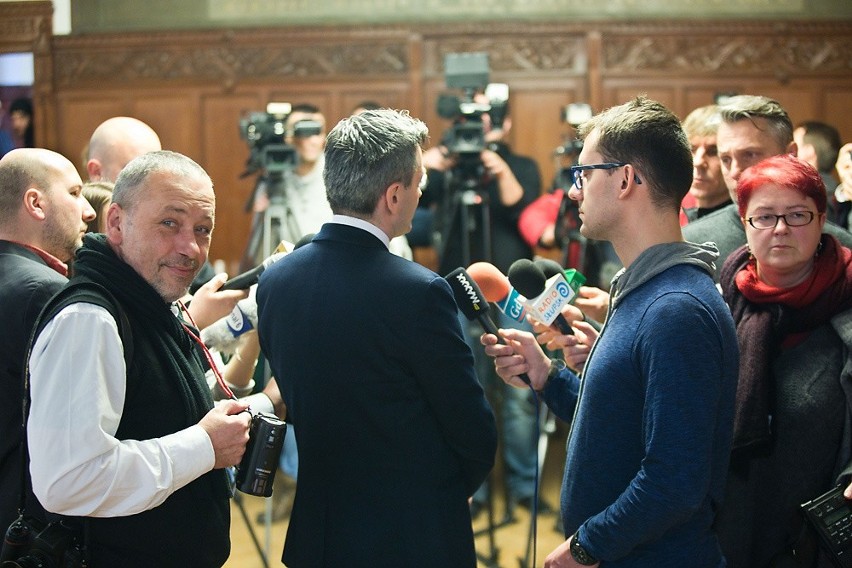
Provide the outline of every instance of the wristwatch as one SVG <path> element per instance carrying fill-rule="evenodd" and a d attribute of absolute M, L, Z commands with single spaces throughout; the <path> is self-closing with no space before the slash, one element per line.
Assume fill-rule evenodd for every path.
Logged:
<path fill-rule="evenodd" d="M 589 566 L 597 564 L 598 560 L 591 555 L 585 548 L 580 545 L 578 538 L 579 530 L 571 537 L 570 552 L 574 560 L 579 564 L 585 566 Z"/>

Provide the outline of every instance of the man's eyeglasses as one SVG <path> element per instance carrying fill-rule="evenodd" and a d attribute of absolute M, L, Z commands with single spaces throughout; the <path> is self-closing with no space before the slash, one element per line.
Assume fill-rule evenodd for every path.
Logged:
<path fill-rule="evenodd" d="M 789 227 L 796 227 L 808 225 L 813 221 L 815 214 L 810 211 L 797 211 L 781 215 L 771 214 L 763 214 L 749 217 L 744 219 L 754 228 L 759 230 L 770 229 L 774 229 L 780 219 L 783 219 L 785 224 Z"/>
<path fill-rule="evenodd" d="M 579 165 L 571 166 L 569 169 L 572 182 L 575 188 L 582 191 L 584 184 L 584 178 L 582 172 L 586 170 L 592 170 L 597 169 L 610 170 L 621 167 L 626 166 L 626 163 L 601 163 L 597 164 Z M 634 180 L 638 184 L 642 183 L 638 176 L 634 176 Z"/>

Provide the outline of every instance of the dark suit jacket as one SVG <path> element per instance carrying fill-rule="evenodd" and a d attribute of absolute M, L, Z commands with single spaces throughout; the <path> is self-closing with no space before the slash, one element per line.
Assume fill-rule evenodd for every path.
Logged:
<path fill-rule="evenodd" d="M 720 256 L 715 262 L 716 271 L 714 278 L 718 283 L 723 264 L 729 255 L 739 247 L 746 244 L 745 230 L 736 204 L 731 204 L 723 208 L 694 221 L 683 227 L 682 232 L 685 240 L 700 244 L 710 241 L 716 243 Z M 823 232 L 836 236 L 845 247 L 852 247 L 852 233 L 828 221 L 823 228 Z"/>
<path fill-rule="evenodd" d="M 473 356 L 463 340 L 452 293 L 446 281 L 428 269 L 391 254 L 375 236 L 357 228 L 329 222 L 312 241 L 265 270 L 257 289 L 260 340 L 288 408 L 288 419 L 295 426 L 299 456 L 298 486 L 282 559 L 289 567 L 474 567 L 476 562 L 467 500 L 492 468 L 496 446 L 494 417 L 473 372 Z"/>
<path fill-rule="evenodd" d="M 22 414 L 23 370 L 29 339 L 37 317 L 48 300 L 67 282 L 66 278 L 47 266 L 40 256 L 26 248 L 11 242 L 0 240 L 0 319 L 3 329 L 0 345 L 0 478 L 0 531 L 4 531 L 17 516 L 21 483 L 21 469 L 20 450 Z M 32 495 L 27 504 L 27 512 L 41 517 L 44 511 Z"/>

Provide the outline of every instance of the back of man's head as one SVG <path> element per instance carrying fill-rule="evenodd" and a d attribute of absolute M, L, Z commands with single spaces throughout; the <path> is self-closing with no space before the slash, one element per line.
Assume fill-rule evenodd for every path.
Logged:
<path fill-rule="evenodd" d="M 91 181 L 115 181 L 122 168 L 134 158 L 145 153 L 162 149 L 159 137 L 151 127 L 136 118 L 120 116 L 107 119 L 96 128 L 89 141 L 87 163 L 87 173 Z"/>
<path fill-rule="evenodd" d="M 765 96 L 751 95 L 737 95 L 728 98 L 723 104 L 719 105 L 719 114 L 722 121 L 728 123 L 738 122 L 742 120 L 750 120 L 754 125 L 754 119 L 760 118 L 764 119 L 771 135 L 781 148 L 786 148 L 793 140 L 793 128 L 791 120 L 788 114 L 778 102 Z M 756 128 L 761 129 L 756 123 Z"/>
<path fill-rule="evenodd" d="M 802 145 L 809 145 L 813 147 L 813 151 L 816 156 L 816 163 L 812 164 L 822 173 L 829 173 L 834 169 L 838 154 L 842 145 L 842 141 L 838 130 L 832 126 L 826 123 L 818 121 L 805 121 L 796 126 L 796 130 L 802 128 Z M 803 148 L 799 148 L 800 152 Z"/>
<path fill-rule="evenodd" d="M 423 122 L 410 116 L 407 112 L 385 109 L 368 111 L 343 119 L 328 134 L 325 150 L 325 165 L 323 175 L 329 203 L 333 212 L 361 216 L 371 216 L 380 197 L 391 184 L 399 182 L 405 185 L 411 184 L 417 165 L 417 150 L 428 138 L 428 129 Z"/>
<path fill-rule="evenodd" d="M 678 118 L 665 106 L 644 96 L 640 96 L 622 105 L 613 107 L 593 117 L 578 128 L 578 135 L 583 138 L 593 131 L 598 132 L 597 149 L 605 161 L 632 164 L 637 171 L 639 177 L 646 185 L 653 201 L 660 207 L 669 207 L 677 211 L 692 182 L 692 159 L 689 142 Z"/>

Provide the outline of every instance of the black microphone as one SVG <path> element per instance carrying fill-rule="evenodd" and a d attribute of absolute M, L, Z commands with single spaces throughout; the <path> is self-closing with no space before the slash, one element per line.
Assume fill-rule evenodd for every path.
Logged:
<path fill-rule="evenodd" d="M 478 320 L 485 332 L 495 335 L 500 343 L 506 344 L 499 334 L 497 326 L 490 317 L 490 307 L 478 286 L 463 267 L 459 267 L 444 277 L 450 285 L 458 307 L 469 321 Z M 531 381 L 525 372 L 519 376 L 526 384 L 531 386 Z"/>
<path fill-rule="evenodd" d="M 536 319 L 546 325 L 555 324 L 561 333 L 568 335 L 573 335 L 573 330 L 570 324 L 561 313 L 561 307 L 573 298 L 574 293 L 566 281 L 560 266 L 558 271 L 549 278 L 539 265 L 528 259 L 522 258 L 514 262 L 510 267 L 507 275 L 512 286 L 520 293 L 528 299 L 528 305 L 529 313 Z"/>
<path fill-rule="evenodd" d="M 294 245 L 286 241 L 281 241 L 271 255 L 262 261 L 262 263 L 246 272 L 226 281 L 219 290 L 242 290 L 247 289 L 257 283 L 262 273 L 272 264 L 276 262 L 294 250 Z"/>
<path fill-rule="evenodd" d="M 298 240 L 293 247 L 293 251 L 294 250 L 298 249 L 307 244 L 311 242 L 316 235 L 316 233 L 307 233 Z"/>

